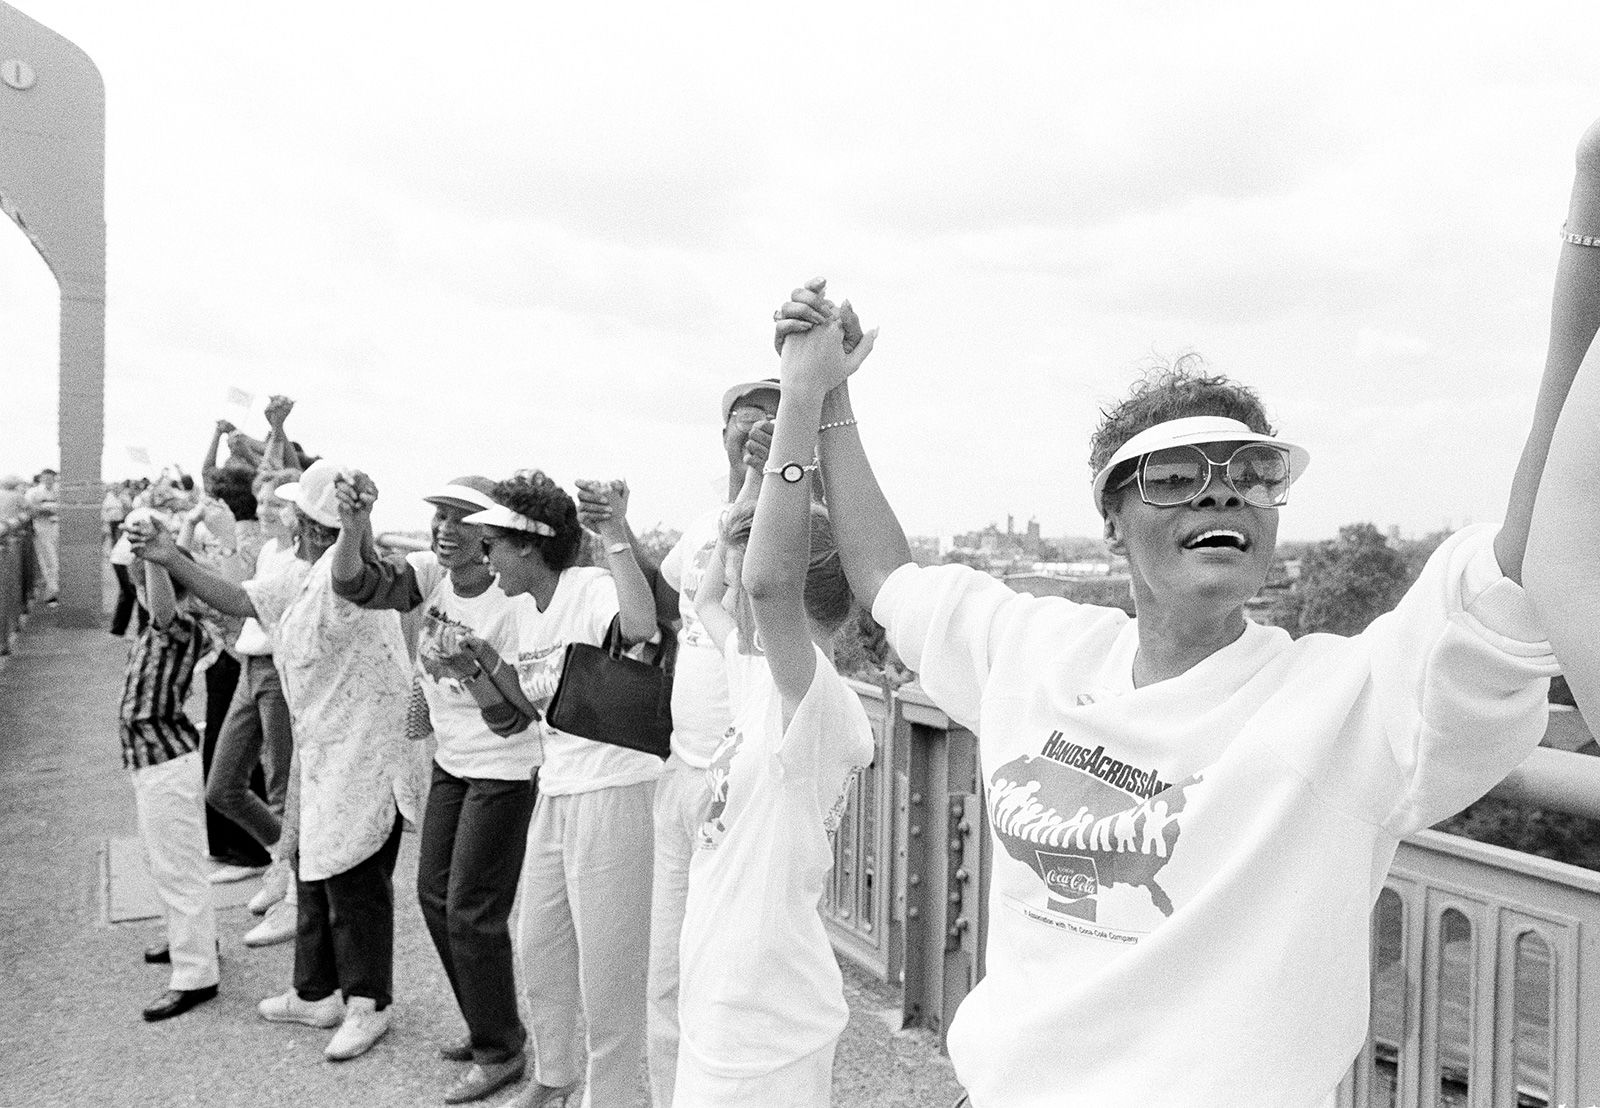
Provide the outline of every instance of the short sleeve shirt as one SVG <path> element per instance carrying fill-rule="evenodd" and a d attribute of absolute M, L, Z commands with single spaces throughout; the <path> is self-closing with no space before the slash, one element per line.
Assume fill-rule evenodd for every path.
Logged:
<path fill-rule="evenodd" d="M 516 663 L 520 685 L 533 706 L 543 714 L 559 685 L 567 646 L 572 643 L 602 644 L 610 623 L 619 611 L 615 584 L 609 572 L 595 567 L 574 567 L 562 571 L 554 595 L 543 612 L 530 595 L 518 597 L 519 644 Z M 565 733 L 540 720 L 545 752 L 538 785 L 542 794 L 569 794 L 654 780 L 660 774 L 661 760 L 653 755 Z"/>
<path fill-rule="evenodd" d="M 690 886 L 680 944 L 682 1045 L 702 1070 L 731 1078 L 763 1075 L 821 1048 L 838 1036 L 848 1017 L 839 969 L 817 909 L 833 859 L 829 836 L 845 806 L 852 777 L 875 753 L 871 726 L 859 698 L 818 649 L 813 681 L 785 730 L 782 723 L 782 701 L 764 658 L 739 654 L 735 635 L 725 645 L 734 722 L 707 771 L 711 801 L 690 866 Z"/>

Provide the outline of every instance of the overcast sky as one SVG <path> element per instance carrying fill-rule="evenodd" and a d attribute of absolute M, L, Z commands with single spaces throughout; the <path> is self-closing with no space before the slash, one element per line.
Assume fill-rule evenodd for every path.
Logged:
<path fill-rule="evenodd" d="M 129 446 L 194 470 L 212 422 L 225 415 L 259 435 L 269 392 L 297 398 L 291 433 L 311 450 L 369 470 L 381 487 L 380 527 L 422 527 L 421 493 L 444 478 L 538 466 L 568 485 L 579 476 L 626 476 L 637 527 L 679 526 L 720 495 L 718 397 L 728 383 L 775 373 L 770 314 L 794 284 L 821 273 L 883 334 L 854 386 L 864 439 L 909 532 L 941 535 L 1036 516 L 1046 534 L 1096 533 L 1085 454 L 1098 407 L 1124 392 L 1143 357 L 1193 350 L 1261 391 L 1282 434 L 1309 447 L 1314 462 L 1283 515 L 1284 538 L 1320 538 L 1357 519 L 1413 533 L 1500 516 L 1542 365 L 1549 299 L 1576 138 L 1600 109 L 1594 4 L 962 4 L 457 4 L 25 0 L 16 6 L 86 49 L 107 83 L 109 269 L 106 476 L 135 475 Z M 55 459 L 55 288 L 21 234 L 0 232 L 0 472 L 30 472 Z M 248 418 L 225 402 L 230 385 L 257 396 Z"/>

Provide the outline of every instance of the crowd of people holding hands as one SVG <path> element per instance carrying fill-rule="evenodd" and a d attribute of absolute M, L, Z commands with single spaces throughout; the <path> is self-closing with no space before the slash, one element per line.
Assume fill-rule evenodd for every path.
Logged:
<path fill-rule="evenodd" d="M 1329 1104 L 1367 1029 L 1368 912 L 1399 840 L 1485 793 L 1540 740 L 1549 676 L 1596 660 L 1580 622 L 1596 608 L 1594 511 L 1578 507 L 1600 417 L 1600 367 L 1589 354 L 1600 309 L 1600 133 L 1584 137 L 1558 271 L 1549 360 L 1503 525 L 1469 528 L 1443 544 L 1396 610 L 1355 637 L 1290 636 L 1244 615 L 1271 564 L 1279 516 L 1311 453 L 1277 436 L 1253 390 L 1189 364 L 1150 375 L 1107 412 L 1090 445 L 1091 493 L 1111 549 L 1127 558 L 1137 614 L 1018 593 L 966 565 L 918 566 L 870 463 L 849 386 L 877 339 L 819 278 L 795 289 L 773 315 L 779 376 L 733 384 L 719 406 L 728 486 L 656 567 L 631 533 L 624 480 L 578 480 L 570 491 L 541 470 L 438 478 L 427 550 L 386 557 L 370 526 L 380 483 L 358 467 L 305 455 L 283 430 L 293 403 L 274 397 L 263 441 L 219 422 L 194 502 L 161 492 L 108 524 L 142 617 L 129 659 L 120 719 L 147 855 L 166 910 L 171 983 L 144 1018 L 170 1019 L 216 995 L 219 976 L 202 797 L 234 822 L 269 868 L 256 938 L 296 943 L 291 987 L 259 1004 L 263 1019 L 332 1029 L 327 1058 L 356 1058 L 387 1031 L 395 1009 L 393 873 L 405 823 L 419 824 L 417 901 L 467 1030 L 438 1054 L 465 1065 L 444 1100 L 475 1101 L 531 1075 L 516 1105 L 826 1106 L 835 1046 L 847 1017 L 839 970 L 817 911 L 851 775 L 874 758 L 875 740 L 859 698 L 833 667 L 834 635 L 865 608 L 935 702 L 978 736 L 994 857 L 985 974 L 949 1029 L 949 1053 L 975 1106 Z M 570 644 L 602 644 L 611 635 L 633 649 L 669 637 L 675 646 L 670 755 L 557 730 L 546 718 Z M 229 657 L 233 667 L 203 735 L 181 708 L 190 683 Z M 411 769 L 422 733 L 434 742 L 425 804 Z"/>

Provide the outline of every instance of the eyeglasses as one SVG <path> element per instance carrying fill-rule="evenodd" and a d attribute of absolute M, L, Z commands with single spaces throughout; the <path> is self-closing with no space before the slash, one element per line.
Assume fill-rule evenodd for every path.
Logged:
<path fill-rule="evenodd" d="M 1286 503 L 1291 482 L 1290 456 L 1286 449 L 1266 443 L 1253 442 L 1241 445 L 1223 462 L 1214 461 L 1199 446 L 1185 445 L 1164 448 L 1142 456 L 1134 473 L 1117 485 L 1118 490 L 1137 481 L 1143 503 L 1157 507 L 1178 506 L 1196 501 L 1210 484 L 1212 470 L 1223 470 L 1223 483 L 1247 503 L 1257 507 L 1281 507 Z"/>

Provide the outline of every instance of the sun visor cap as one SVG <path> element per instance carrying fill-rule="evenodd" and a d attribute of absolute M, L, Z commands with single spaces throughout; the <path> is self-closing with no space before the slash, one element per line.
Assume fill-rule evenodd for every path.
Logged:
<path fill-rule="evenodd" d="M 1309 465 L 1310 453 L 1299 445 L 1253 431 L 1243 422 L 1226 417 L 1196 416 L 1166 421 L 1139 432 L 1122 445 L 1094 477 L 1091 490 L 1096 509 L 1101 509 L 1104 489 L 1111 473 L 1121 463 L 1167 447 L 1222 442 L 1265 442 L 1286 449 L 1290 455 L 1290 478 L 1291 484 L 1302 476 Z"/>
<path fill-rule="evenodd" d="M 759 392 L 768 392 L 781 397 L 781 383 L 776 379 L 765 379 L 735 385 L 725 391 L 722 398 L 721 411 L 723 424 L 726 425 L 734 408 L 740 399 Z"/>
<path fill-rule="evenodd" d="M 490 495 L 495 483 L 486 478 L 478 476 L 467 476 L 454 479 L 438 489 L 421 497 L 427 503 L 455 507 L 471 512 L 483 511 L 498 506 Z"/>

